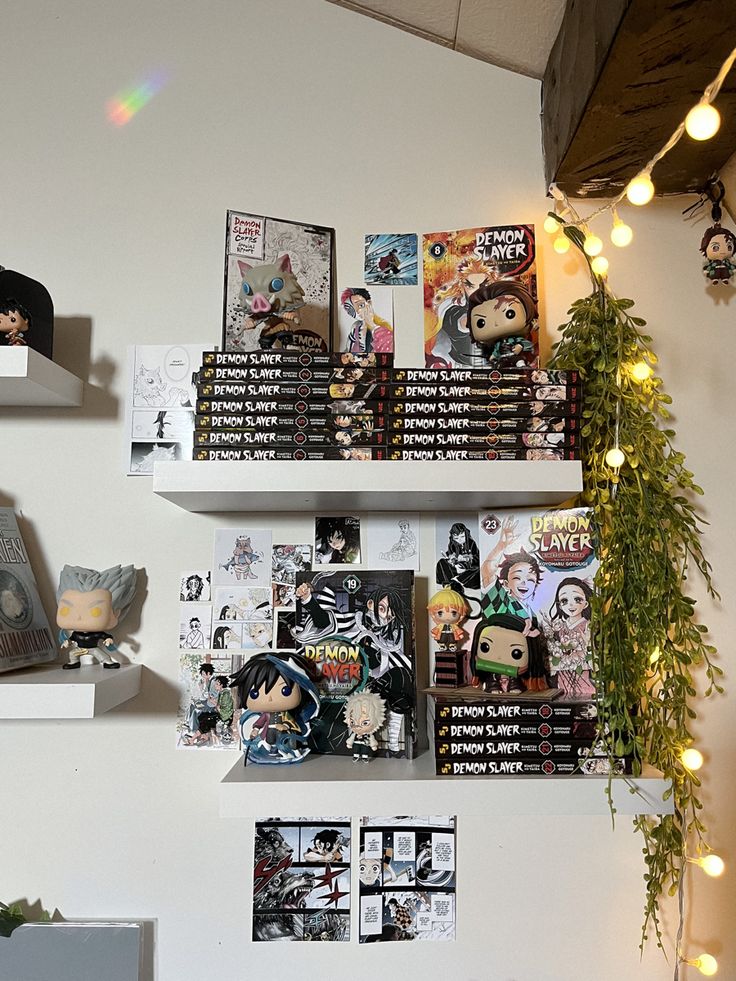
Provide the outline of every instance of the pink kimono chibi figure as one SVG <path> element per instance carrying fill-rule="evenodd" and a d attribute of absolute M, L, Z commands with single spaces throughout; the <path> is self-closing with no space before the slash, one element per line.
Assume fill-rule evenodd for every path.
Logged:
<path fill-rule="evenodd" d="M 586 581 L 575 577 L 567 577 L 559 583 L 554 600 L 549 611 L 549 616 L 543 619 L 543 630 L 546 638 L 553 686 L 560 688 L 566 697 L 585 699 L 593 698 L 596 692 L 591 676 L 590 624 L 592 588 Z"/>
<path fill-rule="evenodd" d="M 26 341 L 22 335 L 31 328 L 31 316 L 24 306 L 12 299 L 0 300 L 0 337 L 8 346 L 26 346 Z"/>
<path fill-rule="evenodd" d="M 136 592 L 136 571 L 132 565 L 112 567 L 102 572 L 66 565 L 62 570 L 57 591 L 57 624 L 60 628 L 59 637 L 62 649 L 68 652 L 69 660 L 62 668 L 75 669 L 80 667 L 80 655 L 91 654 L 104 668 L 117 669 L 121 664 L 111 656 L 117 649 L 109 631 L 115 627 L 127 612 Z"/>

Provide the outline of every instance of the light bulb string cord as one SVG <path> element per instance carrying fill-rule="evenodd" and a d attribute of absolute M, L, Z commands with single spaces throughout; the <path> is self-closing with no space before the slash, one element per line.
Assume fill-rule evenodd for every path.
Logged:
<path fill-rule="evenodd" d="M 579 227 L 612 210 L 623 200 L 626 195 L 628 185 L 610 202 L 594 211 L 585 218 L 581 218 L 570 205 L 567 195 L 554 182 L 549 189 L 549 193 L 575 216 L 575 220 L 566 223 L 570 225 Z M 711 83 L 707 86 L 698 104 L 700 105 L 709 104 L 716 98 L 728 74 L 736 61 L 736 48 L 734 48 Z M 637 176 L 644 176 L 649 177 L 654 166 L 679 142 L 685 131 L 685 121 L 683 120 L 664 145 L 638 172 Z"/>
<path fill-rule="evenodd" d="M 680 869 L 678 885 L 678 928 L 675 943 L 675 951 L 673 981 L 679 981 L 680 972 L 679 969 L 682 959 L 681 946 L 684 929 L 685 907 L 684 886 L 685 870 L 686 866 L 684 864 Z"/>

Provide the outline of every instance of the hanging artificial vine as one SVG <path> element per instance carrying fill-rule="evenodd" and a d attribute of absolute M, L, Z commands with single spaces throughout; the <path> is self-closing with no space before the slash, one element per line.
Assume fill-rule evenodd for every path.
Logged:
<path fill-rule="evenodd" d="M 644 840 L 646 897 L 641 945 L 642 950 L 652 927 L 659 947 L 663 948 L 659 911 L 660 897 L 666 892 L 673 896 L 682 886 L 686 857 L 710 852 L 700 818 L 699 779 L 681 760 L 682 752 L 693 743 L 689 725 L 697 716 L 690 702 L 697 696 L 695 670 L 706 678 L 704 697 L 723 690 L 717 682 L 723 671 L 712 662 L 717 650 L 706 642 L 707 627 L 695 621 L 694 602 L 685 587 L 690 573 L 697 569 L 711 597 L 716 595 L 701 544 L 699 516 L 691 496 L 703 494 L 672 442 L 676 432 L 659 424 L 668 418 L 670 400 L 654 370 L 657 360 L 649 345 L 652 339 L 641 331 L 646 322 L 632 315 L 633 300 L 616 298 L 591 268 L 594 292 L 571 305 L 569 322 L 561 327 L 550 368 L 579 370 L 583 383 L 581 454 L 583 465 L 583 503 L 593 508 L 600 533 L 600 561 L 592 618 L 592 641 L 600 701 L 599 722 L 611 756 L 633 754 L 635 775 L 645 763 L 656 767 L 672 783 L 673 815 L 639 815 L 634 821 Z M 584 235 L 576 226 L 562 224 L 566 236 L 583 252 Z M 623 451 L 623 462 L 613 467 L 608 451 L 616 447 Z"/>

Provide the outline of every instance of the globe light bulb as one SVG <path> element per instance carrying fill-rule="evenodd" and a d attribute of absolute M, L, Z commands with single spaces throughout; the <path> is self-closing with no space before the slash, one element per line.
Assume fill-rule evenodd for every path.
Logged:
<path fill-rule="evenodd" d="M 556 252 L 561 255 L 567 253 L 570 247 L 570 241 L 562 232 L 553 240 L 553 246 Z"/>
<path fill-rule="evenodd" d="M 704 141 L 710 139 L 718 130 L 720 126 L 720 114 L 716 108 L 703 101 L 691 109 L 685 120 L 685 129 L 689 136 L 698 141 Z"/>
<path fill-rule="evenodd" d="M 642 206 L 646 204 L 652 199 L 654 193 L 654 186 L 649 176 L 644 174 L 636 177 L 628 184 L 626 191 L 627 198 L 632 205 Z"/>
<path fill-rule="evenodd" d="M 705 976 L 712 976 L 716 974 L 718 970 L 718 963 L 715 957 L 706 953 L 702 953 L 691 963 Z"/>
<path fill-rule="evenodd" d="M 621 467 L 625 461 L 625 456 L 622 450 L 618 447 L 614 447 L 607 452 L 605 456 L 605 461 L 608 466 L 617 469 Z"/>
<path fill-rule="evenodd" d="M 591 267 L 594 273 L 599 276 L 602 277 L 606 276 L 609 266 L 609 261 L 604 255 L 598 255 L 591 261 Z"/>
<path fill-rule="evenodd" d="M 725 863 L 718 855 L 710 854 L 695 861 L 709 877 L 718 877 L 725 871 Z"/>
<path fill-rule="evenodd" d="M 639 361 L 632 366 L 630 373 L 632 377 L 638 382 L 646 381 L 652 374 L 652 368 L 644 361 Z"/>
<path fill-rule="evenodd" d="M 696 771 L 702 767 L 704 760 L 702 754 L 697 750 L 690 748 L 683 751 L 680 758 L 684 766 L 691 771 Z"/>
<path fill-rule="evenodd" d="M 583 246 L 585 253 L 589 256 L 593 257 L 598 255 L 602 251 L 603 243 L 599 237 L 593 234 L 588 234 L 585 239 Z"/>
<path fill-rule="evenodd" d="M 624 247 L 630 244 L 633 238 L 633 231 L 630 226 L 621 221 L 616 221 L 611 231 L 610 236 L 612 243 L 618 247 Z"/>
<path fill-rule="evenodd" d="M 556 232 L 561 228 L 560 224 L 552 215 L 548 215 L 545 219 L 543 225 L 544 231 L 550 234 L 554 234 Z"/>

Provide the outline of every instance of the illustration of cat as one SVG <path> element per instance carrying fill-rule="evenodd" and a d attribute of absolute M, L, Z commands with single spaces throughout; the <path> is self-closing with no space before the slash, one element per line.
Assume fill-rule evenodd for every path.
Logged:
<path fill-rule="evenodd" d="M 167 384 L 161 378 L 159 368 L 153 369 L 147 369 L 142 364 L 134 380 L 134 396 L 136 400 L 140 399 L 150 406 L 170 406 L 177 403 L 183 406 L 191 405 L 189 395 L 185 390 L 178 388 L 172 388 L 167 392 Z"/>

